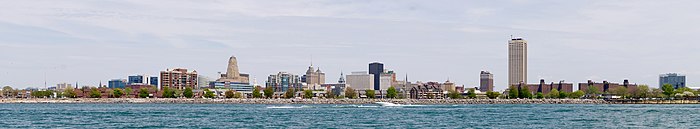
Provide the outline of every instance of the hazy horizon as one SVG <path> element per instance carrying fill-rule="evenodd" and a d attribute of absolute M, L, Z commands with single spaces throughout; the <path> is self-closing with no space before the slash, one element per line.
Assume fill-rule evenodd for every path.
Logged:
<path fill-rule="evenodd" d="M 659 74 L 676 72 L 687 76 L 687 86 L 696 87 L 700 69 L 693 66 L 699 63 L 700 46 L 693 42 L 700 30 L 697 26 L 700 16 L 695 14 L 700 1 L 683 0 L 662 2 L 649 0 L 635 1 L 610 0 L 578 1 L 538 0 L 457 1 L 446 0 L 430 1 L 410 0 L 392 1 L 339 0 L 277 1 L 243 0 L 230 1 L 146 0 L 113 0 L 91 1 L 84 0 L 42 1 L 23 1 L 5 1 L 0 6 L 0 62 L 0 85 L 20 88 L 44 86 L 44 74 L 49 87 L 61 83 L 92 85 L 137 74 L 157 75 L 161 71 L 176 67 L 187 68 L 212 79 L 218 77 L 217 72 L 225 72 L 228 58 L 233 55 L 237 57 L 241 73 L 248 73 L 262 85 L 268 75 L 283 71 L 301 75 L 307 70 L 313 56 L 313 64 L 324 72 L 328 83 L 336 82 L 342 70 L 347 75 L 355 71 L 367 71 L 369 62 L 378 61 L 398 73 L 398 78 L 403 79 L 408 73 L 409 81 L 451 81 L 467 87 L 476 87 L 479 83 L 479 72 L 484 69 L 494 74 L 495 90 L 505 90 L 507 79 L 507 45 L 510 35 L 528 40 L 528 83 L 537 83 L 542 77 L 547 83 L 562 80 L 574 83 L 584 82 L 589 79 L 598 82 L 606 81 L 619 82 L 627 78 L 633 83 L 657 87 Z"/>

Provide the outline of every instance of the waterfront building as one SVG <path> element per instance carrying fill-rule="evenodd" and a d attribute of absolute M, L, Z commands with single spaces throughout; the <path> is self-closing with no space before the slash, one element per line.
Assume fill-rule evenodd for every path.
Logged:
<path fill-rule="evenodd" d="M 384 64 L 379 62 L 374 62 L 369 64 L 369 74 L 372 74 L 373 80 L 373 87 L 371 87 L 375 90 L 380 90 L 381 88 L 381 82 L 380 84 L 381 78 L 381 74 L 385 73 L 384 72 Z"/>
<path fill-rule="evenodd" d="M 159 84 L 158 80 L 159 81 L 158 77 L 150 77 L 149 79 L 150 83 L 149 84 L 153 86 L 158 86 Z"/>
<path fill-rule="evenodd" d="M 426 82 L 428 83 L 417 82 L 416 84 L 412 84 L 410 92 L 410 98 L 413 99 L 441 99 L 445 98 L 445 94 L 441 87 L 441 84 L 437 82 Z"/>
<path fill-rule="evenodd" d="M 669 73 L 665 74 L 661 74 L 659 77 L 659 88 L 661 89 L 663 85 L 668 84 L 672 85 L 675 89 L 686 87 L 686 76 L 684 75 L 679 74 L 675 73 Z"/>
<path fill-rule="evenodd" d="M 493 78 L 493 74 L 492 74 L 488 71 L 481 71 L 480 78 L 480 86 L 479 90 L 482 92 L 486 92 L 493 91 L 494 85 Z"/>
<path fill-rule="evenodd" d="M 168 69 L 165 71 L 161 71 L 160 73 L 160 77 L 161 89 L 166 87 L 183 90 L 188 87 L 195 89 L 198 84 L 198 75 L 195 69 L 191 72 L 188 72 L 188 69 L 180 68 L 175 68 L 173 69 Z"/>
<path fill-rule="evenodd" d="M 535 93 L 540 93 L 547 94 L 551 92 L 551 90 L 556 89 L 560 92 L 569 92 L 569 93 L 573 92 L 573 83 L 565 83 L 564 81 L 560 81 L 556 83 L 554 82 L 547 84 L 544 79 L 541 79 L 539 83 L 537 84 L 529 84 L 523 85 L 526 86 L 532 94 L 533 95 L 537 94 Z M 522 85 L 522 84 L 516 86 L 524 86 Z"/>
<path fill-rule="evenodd" d="M 577 90 L 586 91 L 590 88 L 588 87 L 596 87 L 596 88 L 598 91 L 598 93 L 606 93 L 615 88 L 620 87 L 624 87 L 628 88 L 628 91 L 635 91 L 638 85 L 636 84 L 630 84 L 629 80 L 625 79 L 622 84 L 618 83 L 611 83 L 607 81 L 603 81 L 602 83 L 591 81 L 593 80 L 589 80 L 585 83 L 579 83 L 579 89 Z"/>
<path fill-rule="evenodd" d="M 393 78 L 391 74 L 385 73 L 381 74 L 381 75 L 379 79 L 380 88 L 378 90 L 382 91 L 386 91 L 387 90 L 391 87 L 394 82 L 392 79 Z"/>
<path fill-rule="evenodd" d="M 124 89 L 127 85 L 127 80 L 123 79 L 113 79 L 108 82 L 108 88 L 112 89 L 115 88 L 119 88 Z"/>
<path fill-rule="evenodd" d="M 347 86 L 358 91 L 373 90 L 374 90 L 374 78 L 375 78 L 373 74 L 368 74 L 367 72 L 363 71 L 359 72 L 352 72 L 351 74 L 346 76 L 346 82 Z"/>
<path fill-rule="evenodd" d="M 508 84 L 511 85 L 515 85 L 523 83 L 523 84 L 527 84 L 527 41 L 522 38 L 513 38 L 509 41 L 508 58 L 509 61 L 508 66 Z"/>
<path fill-rule="evenodd" d="M 299 91 L 303 90 L 302 87 L 302 83 L 300 77 L 297 75 L 285 72 L 280 72 L 277 74 L 269 75 L 266 83 L 266 87 L 272 87 L 275 92 L 285 92 L 288 90 L 294 90 Z"/>
<path fill-rule="evenodd" d="M 344 73 L 343 75 L 342 71 L 339 80 L 337 82 L 337 84 L 321 84 L 321 87 L 326 87 L 326 88 L 331 90 L 331 92 L 337 96 L 345 96 L 344 90 L 345 92 L 346 87 Z"/>

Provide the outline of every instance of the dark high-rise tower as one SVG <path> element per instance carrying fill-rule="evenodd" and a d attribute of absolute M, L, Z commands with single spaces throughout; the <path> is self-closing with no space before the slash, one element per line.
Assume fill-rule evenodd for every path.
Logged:
<path fill-rule="evenodd" d="M 378 62 L 374 62 L 369 64 L 369 74 L 373 74 L 374 76 L 374 90 L 380 90 L 380 79 L 381 75 L 384 71 L 383 67 L 384 68 L 382 63 Z"/>

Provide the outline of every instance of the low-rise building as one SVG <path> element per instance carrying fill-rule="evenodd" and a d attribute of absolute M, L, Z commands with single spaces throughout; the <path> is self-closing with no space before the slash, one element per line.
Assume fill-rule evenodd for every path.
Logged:
<path fill-rule="evenodd" d="M 630 84 L 629 80 L 626 79 L 622 82 L 624 83 L 611 83 L 607 81 L 603 81 L 602 83 L 591 81 L 593 80 L 589 80 L 585 83 L 579 83 L 579 90 L 583 91 L 587 91 L 590 87 L 594 87 L 596 88 L 598 93 L 607 93 L 613 89 L 617 88 L 618 87 L 623 87 L 628 88 L 629 91 L 633 91 L 636 90 L 637 86 L 637 84 Z"/>

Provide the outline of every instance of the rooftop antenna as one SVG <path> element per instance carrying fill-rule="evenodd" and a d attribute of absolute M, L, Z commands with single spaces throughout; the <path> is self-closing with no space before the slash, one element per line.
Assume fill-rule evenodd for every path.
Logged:
<path fill-rule="evenodd" d="M 510 38 L 513 39 L 513 35 L 510 35 Z"/>

